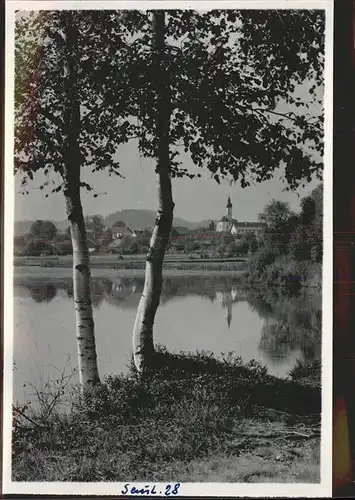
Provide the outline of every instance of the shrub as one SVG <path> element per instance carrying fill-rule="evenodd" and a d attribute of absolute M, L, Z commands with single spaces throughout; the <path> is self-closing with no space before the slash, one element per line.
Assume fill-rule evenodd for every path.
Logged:
<path fill-rule="evenodd" d="M 25 254 L 28 256 L 39 256 L 43 254 L 48 255 L 52 255 L 53 253 L 53 246 L 50 244 L 42 240 L 33 238 L 35 239 L 33 239 L 29 240 L 26 247 Z"/>
<path fill-rule="evenodd" d="M 242 240 L 238 242 L 234 241 L 227 246 L 226 252 L 228 256 L 245 255 L 248 253 L 249 248 L 249 244 L 245 241 Z"/>
<path fill-rule="evenodd" d="M 321 378 L 321 361 L 317 360 L 310 362 L 297 360 L 295 366 L 290 370 L 289 370 L 288 374 L 292 379 L 297 381 L 301 380 L 314 381 L 320 384 Z"/>
<path fill-rule="evenodd" d="M 70 240 L 65 240 L 67 241 L 62 241 L 57 243 L 54 247 L 54 253 L 57 255 L 72 255 L 72 244 Z"/>
<path fill-rule="evenodd" d="M 248 266 L 249 275 L 251 279 L 261 279 L 262 276 L 266 268 L 274 262 L 278 255 L 278 253 L 274 250 L 265 246 L 261 246 L 255 253 L 249 261 Z"/>
<path fill-rule="evenodd" d="M 289 256 L 280 256 L 269 266 L 264 271 L 261 276 L 262 280 L 269 285 L 275 284 L 278 285 L 286 286 L 291 289 L 299 289 L 300 286 L 307 281 L 309 270 L 309 261 L 295 261 Z"/>

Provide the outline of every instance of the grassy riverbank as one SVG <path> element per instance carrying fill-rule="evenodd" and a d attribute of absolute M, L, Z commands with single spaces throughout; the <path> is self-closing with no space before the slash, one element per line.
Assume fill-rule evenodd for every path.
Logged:
<path fill-rule="evenodd" d="M 43 268 L 35 266 L 19 266 L 14 268 L 14 285 L 20 285 L 25 284 L 30 280 L 32 283 L 54 281 L 57 283 L 61 280 L 65 280 L 72 279 L 72 268 Z M 199 277 L 203 276 L 214 277 L 228 276 L 239 279 L 243 283 L 242 277 L 243 271 L 241 270 L 215 269 L 206 271 L 202 269 L 164 269 L 164 278 L 175 277 Z M 145 274 L 145 269 L 120 269 L 94 268 L 90 270 L 92 278 L 97 279 L 103 279 L 107 278 L 112 279 L 121 278 L 144 278 Z"/>
<path fill-rule="evenodd" d="M 247 260 L 241 259 L 190 259 L 175 255 L 169 256 L 164 260 L 163 270 L 164 276 L 199 275 L 207 275 L 214 276 L 231 274 L 238 277 L 241 284 L 252 286 L 262 286 L 286 288 L 313 288 L 320 289 L 322 282 L 322 269 L 320 263 L 301 262 L 299 263 L 285 259 L 280 259 L 275 262 L 268 260 L 269 256 L 261 251 L 261 255 L 256 254 Z M 35 277 L 68 278 L 72 276 L 72 256 L 62 257 L 15 257 L 14 264 L 14 273 L 15 283 L 17 278 Z M 109 276 L 113 278 L 122 276 L 141 277 L 145 275 L 145 254 L 120 260 L 115 256 L 92 255 L 90 263 L 92 278 L 104 278 Z"/>
<path fill-rule="evenodd" d="M 244 365 L 240 359 L 227 356 L 224 361 L 218 361 L 210 355 L 171 355 L 161 348 L 157 353 L 154 373 L 142 380 L 138 378 L 132 369 L 129 375 L 107 378 L 103 384 L 83 399 L 71 394 L 72 407 L 67 414 L 60 413 L 55 404 L 47 414 L 42 404 L 39 409 L 21 408 L 14 412 L 13 455 L 13 480 L 22 481 L 165 481 L 186 482 L 190 481 L 247 482 L 319 482 L 320 404 L 319 366 L 301 368 L 300 364 L 289 381 L 269 376 L 264 368 L 254 362 Z"/>
<path fill-rule="evenodd" d="M 243 259 L 192 259 L 174 255 L 170 255 L 165 258 L 163 267 L 165 272 L 197 272 L 220 272 L 225 271 L 240 272 L 244 270 L 247 262 Z M 93 275 L 98 274 L 96 270 L 102 271 L 106 269 L 114 272 L 118 271 L 120 272 L 139 271 L 144 274 L 146 255 L 141 255 L 120 259 L 115 256 L 103 255 L 92 255 L 90 259 L 90 265 Z M 25 268 L 39 269 L 49 275 L 53 272 L 57 272 L 57 269 L 72 269 L 72 256 L 66 256 L 62 257 L 15 257 L 14 262 L 15 273 L 19 273 Z"/>

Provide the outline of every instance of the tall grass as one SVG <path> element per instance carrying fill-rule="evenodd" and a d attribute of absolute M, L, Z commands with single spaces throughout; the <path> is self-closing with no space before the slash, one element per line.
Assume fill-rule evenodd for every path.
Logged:
<path fill-rule="evenodd" d="M 265 409 L 287 415 L 293 427 L 299 419 L 306 421 L 311 415 L 314 422 L 319 421 L 320 405 L 320 392 L 318 387 L 312 387 L 286 380 L 280 380 L 268 375 L 266 369 L 255 361 L 245 364 L 231 353 L 218 360 L 208 353 L 172 355 L 160 347 L 156 355 L 155 369 L 141 379 L 132 368 L 128 376 L 107 377 L 104 383 L 82 396 L 76 390 L 72 395 L 71 411 L 65 413 L 54 407 L 45 420 L 32 413 L 28 421 L 29 411 L 24 407 L 14 420 L 13 443 L 13 480 L 30 481 L 83 481 L 178 480 L 181 475 L 186 480 L 199 481 L 198 473 L 189 473 L 190 464 L 210 463 L 213 456 L 219 456 L 230 465 L 229 457 L 238 457 L 255 449 L 269 439 L 260 431 L 256 439 L 246 438 L 243 434 L 266 428 L 262 415 Z M 277 423 L 281 441 L 275 447 L 283 446 L 284 431 Z M 220 478 L 227 477 L 220 470 Z"/>

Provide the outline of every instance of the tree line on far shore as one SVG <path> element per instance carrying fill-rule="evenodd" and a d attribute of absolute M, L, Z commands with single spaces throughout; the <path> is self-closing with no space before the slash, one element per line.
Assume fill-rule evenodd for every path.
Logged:
<path fill-rule="evenodd" d="M 304 273 L 308 271 L 310 266 L 315 265 L 314 270 L 322 262 L 323 246 L 322 216 L 323 210 L 323 187 L 320 183 L 310 194 L 302 199 L 299 213 L 293 212 L 288 203 L 274 200 L 267 204 L 259 215 L 259 220 L 265 223 L 265 227 L 259 237 L 252 233 L 243 235 L 233 235 L 229 233 L 217 233 L 209 227 L 190 230 L 183 234 L 171 234 L 167 250 L 172 254 L 182 255 L 193 258 L 218 258 L 249 257 L 250 279 L 279 284 L 297 274 L 301 281 L 305 281 Z M 15 237 L 15 254 L 25 256 L 72 255 L 72 246 L 69 231 L 60 232 L 53 222 L 37 220 L 32 225 L 28 234 Z M 134 237 L 126 236 L 119 240 L 119 245 L 113 248 L 109 246 L 113 242 L 112 230 L 105 227 L 102 216 L 96 215 L 86 219 L 86 227 L 90 229 L 96 242 L 94 253 L 98 255 L 115 254 L 120 256 L 142 254 L 148 251 L 152 230 L 148 228 L 137 232 Z"/>

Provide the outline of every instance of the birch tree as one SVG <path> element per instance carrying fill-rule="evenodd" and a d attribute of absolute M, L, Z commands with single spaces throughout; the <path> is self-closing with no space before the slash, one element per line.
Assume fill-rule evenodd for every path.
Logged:
<path fill-rule="evenodd" d="M 109 61 L 105 60 L 108 49 L 111 57 L 115 57 L 122 47 L 115 38 L 115 47 L 110 46 L 110 32 L 116 25 L 116 14 L 112 16 L 92 11 L 45 11 L 19 14 L 16 26 L 15 139 L 15 172 L 22 174 L 23 189 L 26 193 L 28 181 L 33 179 L 37 172 L 44 174 L 45 179 L 39 186 L 47 198 L 51 194 L 62 192 L 64 196 L 73 250 L 73 290 L 76 318 L 76 333 L 80 384 L 83 391 L 99 382 L 91 293 L 90 263 L 81 196 L 82 188 L 93 191 L 93 187 L 81 179 L 82 167 L 88 167 L 93 171 L 105 169 L 111 174 L 119 174 L 119 165 L 115 159 L 116 145 L 127 140 L 130 133 L 130 124 L 124 109 L 119 109 L 128 91 L 121 84 L 119 98 L 115 87 L 115 99 L 110 98 L 110 90 L 116 82 L 115 73 L 109 71 Z M 117 57 L 115 69 L 119 73 L 119 61 L 125 59 Z"/>
<path fill-rule="evenodd" d="M 138 119 L 139 148 L 143 156 L 155 159 L 158 184 L 158 213 L 146 260 L 145 284 L 135 321 L 133 335 L 133 352 L 136 369 L 141 373 L 151 366 L 154 352 L 153 333 L 154 321 L 161 294 L 163 261 L 173 219 L 172 178 L 186 176 L 193 178 L 200 175 L 189 172 L 180 153 L 182 148 L 196 166 L 209 171 L 218 184 L 223 179 L 239 183 L 242 187 L 271 178 L 280 167 L 285 184 L 291 190 L 303 185 L 313 177 L 322 175 L 323 134 L 322 95 L 324 56 L 324 13 L 320 11 L 289 10 L 237 11 L 230 10 L 201 13 L 190 11 L 159 11 L 136 13 L 140 21 L 140 28 L 135 47 L 127 53 L 127 63 L 139 69 L 131 83 L 132 93 L 129 112 Z M 306 87 L 302 96 L 299 91 L 302 86 Z M 134 34 L 134 23 L 130 28 Z"/>
<path fill-rule="evenodd" d="M 155 131 L 157 142 L 156 162 L 157 161 L 156 171 L 158 179 L 158 212 L 150 243 L 149 253 L 146 258 L 145 283 L 136 316 L 133 334 L 133 355 L 136 368 L 140 373 L 150 366 L 154 352 L 153 339 L 153 327 L 156 311 L 159 305 L 163 279 L 162 270 L 165 252 L 167 247 L 172 226 L 174 204 L 172 196 L 172 191 L 170 165 L 170 116 L 171 112 L 169 75 L 165 61 L 166 54 L 165 49 L 165 13 L 162 9 L 153 13 L 154 50 L 153 61 L 154 66 L 156 99 L 155 116 Z"/>

